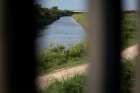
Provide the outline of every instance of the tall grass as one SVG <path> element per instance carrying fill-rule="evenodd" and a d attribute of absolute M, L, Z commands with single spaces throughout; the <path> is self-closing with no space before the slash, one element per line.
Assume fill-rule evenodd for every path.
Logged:
<path fill-rule="evenodd" d="M 82 44 L 76 44 L 78 45 L 74 45 L 73 47 L 68 48 L 68 49 L 63 46 L 59 46 L 52 48 L 48 48 L 39 54 L 39 58 L 38 67 L 39 73 L 43 74 L 44 73 L 50 72 L 57 69 L 65 67 L 68 67 L 84 63 L 84 58 L 86 53 L 85 52 L 85 46 Z"/>

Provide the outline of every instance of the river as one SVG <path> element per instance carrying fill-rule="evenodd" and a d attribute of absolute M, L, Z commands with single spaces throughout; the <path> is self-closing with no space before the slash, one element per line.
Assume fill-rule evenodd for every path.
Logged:
<path fill-rule="evenodd" d="M 85 31 L 82 26 L 78 23 L 77 23 L 73 17 L 69 16 L 64 16 L 66 17 L 61 17 L 61 18 L 50 25 L 41 31 L 42 32 L 41 37 L 40 35 L 37 39 L 37 45 L 39 49 L 42 49 L 50 47 L 48 46 L 54 47 L 60 45 L 62 45 L 68 48 L 69 47 L 70 47 L 75 44 L 79 43 L 85 39 Z"/>

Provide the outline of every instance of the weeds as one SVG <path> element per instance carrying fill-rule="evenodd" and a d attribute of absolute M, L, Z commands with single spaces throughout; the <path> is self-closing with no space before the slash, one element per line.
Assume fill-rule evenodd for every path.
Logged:
<path fill-rule="evenodd" d="M 85 52 L 85 46 L 82 44 L 78 44 L 76 45 L 72 46 L 74 47 L 68 48 L 68 49 L 62 46 L 58 46 L 53 48 L 49 48 L 45 50 L 42 52 L 41 53 L 39 56 L 38 69 L 40 73 L 44 73 L 48 72 L 61 68 L 69 66 L 71 66 L 79 64 L 84 63 L 84 58 L 86 53 Z"/>

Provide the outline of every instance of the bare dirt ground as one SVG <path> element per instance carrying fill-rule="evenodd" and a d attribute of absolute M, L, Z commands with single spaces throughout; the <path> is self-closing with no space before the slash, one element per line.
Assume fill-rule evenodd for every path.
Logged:
<path fill-rule="evenodd" d="M 130 60 L 135 58 L 138 54 L 138 45 L 136 45 L 138 44 L 134 45 L 126 49 L 122 52 L 122 57 L 127 59 L 131 59 Z"/>
<path fill-rule="evenodd" d="M 74 67 L 60 70 L 56 71 L 53 73 L 48 74 L 41 76 L 40 75 L 37 79 L 37 86 L 38 84 L 39 88 L 44 89 L 46 86 L 47 88 L 47 84 L 48 85 L 56 80 L 61 80 L 66 79 L 70 77 L 74 77 L 72 76 L 79 74 L 86 73 L 88 65 L 89 64 L 84 64 Z"/>
<path fill-rule="evenodd" d="M 43 89 L 47 87 L 48 85 L 56 80 L 61 80 L 66 79 L 70 77 L 73 77 L 75 75 L 85 73 L 87 70 L 88 64 L 83 64 L 75 67 L 63 69 L 58 70 L 49 74 L 43 75 L 44 76 L 39 76 L 37 79 L 37 84 L 39 87 L 39 88 Z M 134 45 L 126 49 L 122 52 L 122 57 L 128 59 L 133 59 L 138 55 L 138 51 L 137 48 L 138 50 L 138 45 Z"/>

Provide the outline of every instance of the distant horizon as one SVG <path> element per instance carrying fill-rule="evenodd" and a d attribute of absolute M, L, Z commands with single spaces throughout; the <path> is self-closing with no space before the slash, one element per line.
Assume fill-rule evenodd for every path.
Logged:
<path fill-rule="evenodd" d="M 136 9 L 125 9 L 122 11 L 136 11 Z M 54 7 L 58 7 L 58 9 L 63 10 L 68 10 L 70 9 L 61 9 L 57 6 L 53 6 L 48 8 L 50 9 Z M 88 8 L 87 10 L 69 10 L 71 11 L 88 11 Z M 49 7 L 45 7 L 43 6 L 41 7 L 47 8 Z"/>
<path fill-rule="evenodd" d="M 87 4 L 87 0 L 69 0 L 71 1 L 63 0 L 39 0 L 39 2 L 37 3 L 41 4 L 42 7 L 51 8 L 55 6 L 57 6 L 59 9 L 64 10 L 80 11 L 88 11 Z M 123 0 L 122 4 L 123 2 L 123 10 L 131 10 L 129 11 L 133 10 L 136 10 L 136 4 L 137 0 Z"/>
<path fill-rule="evenodd" d="M 88 9 L 86 10 L 76 10 L 64 9 L 60 9 L 58 6 L 55 6 L 51 7 L 50 6 L 49 9 L 54 8 L 52 7 L 58 7 L 58 9 L 62 10 L 66 10 L 75 11 L 88 11 Z M 47 8 L 49 7 L 43 7 L 43 8 Z"/>
<path fill-rule="evenodd" d="M 86 2 L 87 3 L 86 1 L 88 0 L 68 0 L 70 1 L 66 0 L 39 0 L 39 3 L 43 6 L 41 7 L 51 8 L 55 6 L 57 6 L 59 9 L 64 10 L 87 10 Z"/>

